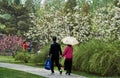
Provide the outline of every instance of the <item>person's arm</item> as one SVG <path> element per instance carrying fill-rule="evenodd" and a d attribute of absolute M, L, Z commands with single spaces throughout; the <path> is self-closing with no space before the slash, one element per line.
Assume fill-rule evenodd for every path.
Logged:
<path fill-rule="evenodd" d="M 61 55 L 64 56 L 65 56 L 67 52 L 68 48 L 66 47 L 64 50 L 63 54 Z"/>

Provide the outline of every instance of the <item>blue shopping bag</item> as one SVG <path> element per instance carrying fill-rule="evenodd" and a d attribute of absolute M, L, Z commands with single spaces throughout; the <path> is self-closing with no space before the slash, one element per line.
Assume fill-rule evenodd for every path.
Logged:
<path fill-rule="evenodd" d="M 48 57 L 45 63 L 45 69 L 50 70 L 51 68 L 51 59 L 49 58 Z"/>

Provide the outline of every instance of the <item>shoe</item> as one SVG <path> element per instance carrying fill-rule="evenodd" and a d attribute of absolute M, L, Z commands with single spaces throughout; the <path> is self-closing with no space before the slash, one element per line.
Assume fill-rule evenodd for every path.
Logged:
<path fill-rule="evenodd" d="M 62 74 L 62 70 L 60 70 L 60 76 Z"/>
<path fill-rule="evenodd" d="M 70 75 L 70 73 L 67 74 Z"/>

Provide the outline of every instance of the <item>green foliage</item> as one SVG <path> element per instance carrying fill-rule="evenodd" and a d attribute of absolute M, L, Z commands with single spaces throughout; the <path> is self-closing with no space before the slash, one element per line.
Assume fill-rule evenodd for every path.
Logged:
<path fill-rule="evenodd" d="M 82 44 L 75 48 L 74 57 L 75 57 L 74 59 L 73 66 L 76 70 L 77 69 L 88 72 L 95 73 L 101 75 L 110 75 L 114 76 L 112 75 L 116 75 L 120 74 L 120 60 L 117 59 L 120 59 L 120 52 L 119 52 L 120 50 L 117 49 L 115 45 L 116 43 L 112 44 L 114 43 L 105 42 L 101 40 L 93 40 L 95 39 L 92 40 L 85 44 Z"/>
<path fill-rule="evenodd" d="M 82 9 L 83 15 L 87 15 L 89 13 L 90 9 L 90 4 L 87 2 L 86 1 Z"/>
<path fill-rule="evenodd" d="M 28 63 L 30 59 L 30 54 L 26 52 L 20 52 L 21 53 L 17 53 L 15 56 L 15 60 L 17 61 L 18 60 L 25 63 Z"/>
<path fill-rule="evenodd" d="M 112 43 L 120 52 L 120 47 L 119 49 L 120 45 L 120 40 L 114 40 L 116 41 L 112 41 Z"/>
<path fill-rule="evenodd" d="M 27 8 L 31 13 L 35 11 L 34 10 L 33 0 L 26 0 L 25 3 L 25 5 Z"/>
<path fill-rule="evenodd" d="M 69 12 L 73 13 L 75 10 L 74 9 L 76 5 L 76 0 L 68 0 L 65 5 L 64 10 L 65 13 L 69 13 Z"/>
<path fill-rule="evenodd" d="M 114 4 L 115 6 L 120 8 L 120 1 L 118 0 L 114 0 Z"/>
<path fill-rule="evenodd" d="M 14 2 L 17 6 L 18 5 L 20 4 L 20 0 L 14 0 Z"/>
<path fill-rule="evenodd" d="M 45 46 L 44 46 L 42 50 L 38 53 L 34 55 L 32 59 L 34 63 L 43 63 L 44 64 L 46 59 L 47 59 L 49 51 L 50 44 L 49 46 L 49 44 Z"/>
<path fill-rule="evenodd" d="M 22 4 L 20 4 L 20 0 L 15 0 L 15 3 L 9 4 L 9 1 L 3 2 L 2 0 L 0 3 L 0 7 L 1 11 L 0 15 L 2 16 L 6 14 L 9 15 L 9 18 L 5 19 L 7 18 L 1 17 L 0 18 L 0 23 L 6 26 L 6 28 L 4 30 L 7 32 L 4 34 L 9 34 L 7 33 L 12 34 L 18 34 L 19 32 L 19 35 L 24 35 L 24 33 L 28 31 L 30 26 L 31 28 L 33 25 L 34 24 L 30 21 L 33 19 L 31 15 L 28 13 L 32 13 L 31 12 L 29 8 L 29 6 L 25 6 Z"/>

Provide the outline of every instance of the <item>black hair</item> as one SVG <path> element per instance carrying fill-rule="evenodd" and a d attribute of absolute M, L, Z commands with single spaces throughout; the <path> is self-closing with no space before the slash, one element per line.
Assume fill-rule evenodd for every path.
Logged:
<path fill-rule="evenodd" d="M 72 47 L 71 46 L 73 45 L 68 44 L 68 46 Z"/>
<path fill-rule="evenodd" d="M 26 41 L 22 42 L 25 43 L 26 43 Z"/>
<path fill-rule="evenodd" d="M 55 41 L 56 41 L 57 37 L 56 39 L 56 36 L 53 36 L 52 40 Z"/>

